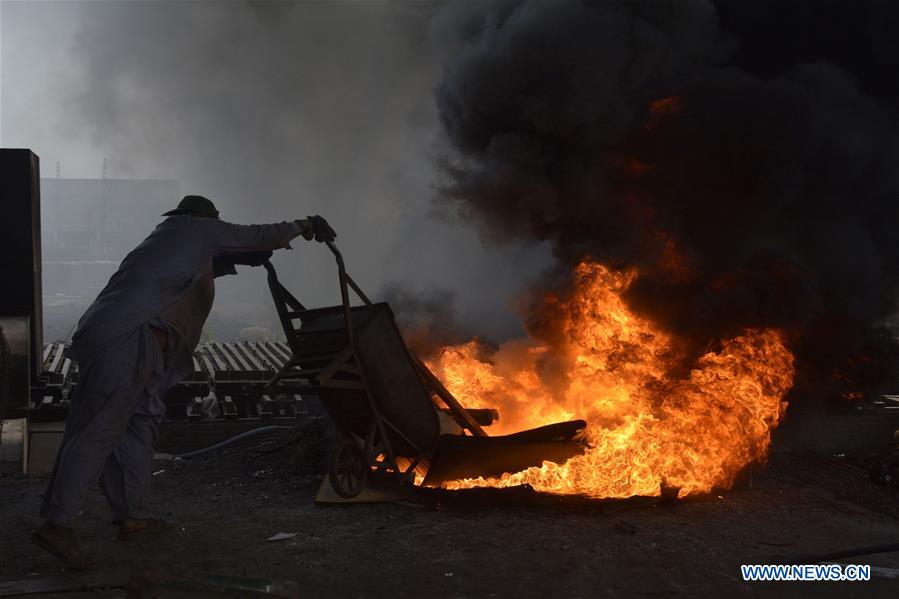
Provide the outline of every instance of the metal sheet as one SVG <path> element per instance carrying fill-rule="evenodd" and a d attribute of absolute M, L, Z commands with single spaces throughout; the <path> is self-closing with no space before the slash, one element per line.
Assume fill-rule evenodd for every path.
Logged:
<path fill-rule="evenodd" d="M 443 435 L 440 439 L 429 470 L 423 484 L 427 486 L 435 486 L 447 481 L 469 478 L 486 477 L 497 477 L 505 473 L 519 472 L 533 466 L 540 466 L 544 460 L 561 464 L 571 458 L 584 452 L 584 444 L 577 439 L 578 432 L 585 428 L 586 423 L 581 420 L 550 425 L 506 436 L 482 437 L 451 435 Z"/>
<path fill-rule="evenodd" d="M 356 338 L 357 351 L 370 387 L 382 415 L 415 444 L 421 452 L 430 452 L 435 445 L 439 436 L 439 423 L 435 407 L 410 358 L 404 342 L 395 324 L 392 312 L 387 304 L 375 304 L 370 318 L 357 330 Z"/>
<path fill-rule="evenodd" d="M 415 488 L 410 485 L 399 486 L 393 477 L 382 479 L 371 479 L 359 494 L 352 498 L 345 498 L 337 494 L 330 483 L 329 477 L 325 476 L 315 497 L 315 503 L 378 503 L 399 501 L 408 498 L 413 492 Z"/>

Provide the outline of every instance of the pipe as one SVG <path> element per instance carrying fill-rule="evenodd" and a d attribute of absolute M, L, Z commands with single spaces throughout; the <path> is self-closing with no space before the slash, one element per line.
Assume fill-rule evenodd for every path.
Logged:
<path fill-rule="evenodd" d="M 294 427 L 274 425 L 269 425 L 243 432 L 211 446 L 190 452 L 174 455 L 174 459 L 188 459 L 202 455 L 219 449 L 223 449 L 246 439 L 262 434 L 274 432 L 278 430 L 292 430 Z"/>

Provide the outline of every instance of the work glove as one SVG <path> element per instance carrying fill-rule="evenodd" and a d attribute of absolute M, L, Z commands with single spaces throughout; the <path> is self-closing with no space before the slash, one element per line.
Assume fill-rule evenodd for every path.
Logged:
<path fill-rule="evenodd" d="M 315 235 L 315 231 L 313 223 L 307 219 L 301 219 L 297 221 L 302 227 L 300 235 L 306 240 L 310 241 L 314 239 Z"/>
<path fill-rule="evenodd" d="M 336 233 L 324 218 L 318 215 L 316 215 L 307 217 L 307 222 L 310 224 L 312 232 L 312 237 L 307 236 L 304 231 L 304 237 L 308 240 L 314 237 L 315 240 L 319 242 L 332 241 L 336 238 Z"/>

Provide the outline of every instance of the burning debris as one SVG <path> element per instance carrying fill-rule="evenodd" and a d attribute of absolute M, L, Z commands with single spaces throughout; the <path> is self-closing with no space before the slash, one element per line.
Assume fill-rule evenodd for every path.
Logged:
<path fill-rule="evenodd" d="M 682 495 L 730 486 L 743 465 L 765 458 L 772 429 L 782 419 L 786 405 L 784 398 L 793 383 L 793 360 L 782 333 L 774 329 L 749 330 L 699 357 L 682 379 L 670 375 L 683 356 L 678 340 L 632 312 L 622 298 L 637 275 L 633 272 L 615 272 L 595 263 L 583 263 L 576 268 L 576 286 L 567 298 L 552 293 L 544 298 L 543 342 L 534 338 L 506 343 L 486 361 L 477 342 L 443 348 L 430 365 L 465 406 L 496 406 L 503 417 L 491 430 L 518 430 L 576 417 L 587 419 L 586 439 L 590 449 L 561 466 L 553 463 L 491 480 L 468 480 L 451 486 L 460 487 L 476 485 L 507 486 L 528 483 L 540 490 L 608 497 L 659 494 L 663 486 L 678 487 Z M 551 384 L 545 371 L 561 372 Z"/>
<path fill-rule="evenodd" d="M 558 268 L 534 288 L 524 320 L 529 336 L 489 351 L 476 342 L 446 346 L 429 363 L 464 404 L 500 408 L 500 428 L 518 429 L 576 417 L 586 419 L 589 451 L 561 466 L 551 464 L 495 479 L 463 481 L 459 486 L 532 484 L 539 489 L 614 497 L 659 493 L 663 484 L 689 494 L 730 486 L 742 466 L 765 457 L 772 433 L 790 402 L 855 396 L 886 379 L 895 368 L 896 344 L 886 324 L 899 297 L 899 261 L 895 239 L 899 187 L 896 107 L 861 90 L 845 70 L 831 63 L 789 64 L 766 78 L 736 65 L 737 40 L 720 26 L 712 2 L 517 2 L 448 11 L 441 22 L 455 48 L 437 92 L 437 104 L 450 148 L 442 164 L 445 177 L 438 205 L 478 224 L 490 240 L 527 239 L 551 242 Z"/>

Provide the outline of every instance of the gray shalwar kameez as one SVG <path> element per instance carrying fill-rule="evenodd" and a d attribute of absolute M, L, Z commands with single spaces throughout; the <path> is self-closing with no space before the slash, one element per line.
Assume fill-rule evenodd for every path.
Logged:
<path fill-rule="evenodd" d="M 127 257 L 80 321 L 68 353 L 79 365 L 79 382 L 74 392 L 63 438 L 40 514 L 53 524 L 68 527 L 78 512 L 88 489 L 98 479 L 117 519 L 146 517 L 154 447 L 165 408 L 162 399 L 168 389 L 193 369 L 192 357 L 214 298 L 214 275 L 234 273 L 233 260 L 237 253 L 273 250 L 285 247 L 303 231 L 298 221 L 266 225 L 235 225 L 215 219 L 181 215 L 167 218 Z M 151 327 L 164 331 L 169 347 L 164 355 Z"/>

